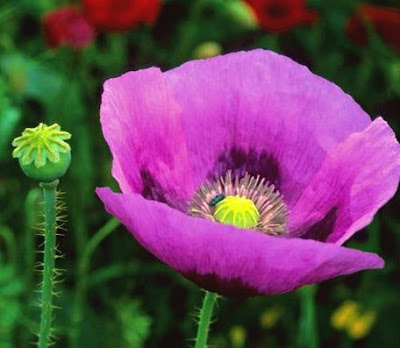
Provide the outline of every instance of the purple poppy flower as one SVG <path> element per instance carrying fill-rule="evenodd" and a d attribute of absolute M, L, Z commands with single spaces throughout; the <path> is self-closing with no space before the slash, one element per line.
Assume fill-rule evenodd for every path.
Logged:
<path fill-rule="evenodd" d="M 377 210 L 393 196 L 397 188 L 400 172 L 400 147 L 391 129 L 381 117 L 372 121 L 354 100 L 335 85 L 313 74 L 306 68 L 285 57 L 269 51 L 257 50 L 190 62 L 166 72 L 153 68 L 128 73 L 105 82 L 100 114 L 103 132 L 113 156 L 113 174 L 123 193 L 114 193 L 108 188 L 98 188 L 97 192 L 107 210 L 122 222 L 142 246 L 167 265 L 207 290 L 227 295 L 251 295 L 284 293 L 304 285 L 363 270 L 383 267 L 384 261 L 375 254 L 346 248 L 341 245 L 357 231 L 369 224 Z M 227 194 L 230 198 L 244 196 L 251 207 L 249 214 L 230 215 Z M 229 224 L 228 219 L 239 219 L 238 227 Z"/>

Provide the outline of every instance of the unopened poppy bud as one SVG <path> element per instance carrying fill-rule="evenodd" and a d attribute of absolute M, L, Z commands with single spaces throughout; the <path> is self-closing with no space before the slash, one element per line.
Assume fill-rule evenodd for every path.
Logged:
<path fill-rule="evenodd" d="M 13 140 L 12 144 L 15 148 L 12 154 L 14 158 L 18 158 L 22 170 L 28 177 L 39 180 L 43 182 L 50 182 L 60 178 L 66 173 L 71 161 L 71 149 L 69 144 L 64 141 L 71 138 L 71 134 L 65 131 L 61 131 L 60 126 L 56 123 L 50 126 L 40 123 L 36 128 L 26 128 L 21 135 Z"/>
<path fill-rule="evenodd" d="M 240 0 L 236 1 L 231 1 L 227 2 L 226 8 L 227 10 L 227 14 L 230 18 L 233 21 L 239 26 L 245 29 L 254 29 L 258 27 L 258 21 L 255 12 L 251 6 L 245 2 Z"/>

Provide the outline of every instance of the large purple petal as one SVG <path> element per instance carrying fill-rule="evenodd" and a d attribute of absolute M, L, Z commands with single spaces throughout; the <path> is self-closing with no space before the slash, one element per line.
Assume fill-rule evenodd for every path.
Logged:
<path fill-rule="evenodd" d="M 383 268 L 383 260 L 376 255 L 342 247 L 333 244 L 295 238 L 291 239 L 271 236 L 254 231 L 239 229 L 232 226 L 214 223 L 203 219 L 191 217 L 162 203 L 147 200 L 136 194 L 115 194 L 107 188 L 99 188 L 97 193 L 104 203 L 107 211 L 116 216 L 135 237 L 140 244 L 160 260 L 206 289 L 228 295 L 242 295 L 275 294 L 290 291 L 302 285 L 322 281 L 336 276 L 348 274 L 365 269 Z"/>
<path fill-rule="evenodd" d="M 160 69 L 151 68 L 132 73 L 128 73 L 114 79 L 110 79 L 105 83 L 100 113 L 103 133 L 113 155 L 113 175 L 117 180 L 123 192 L 138 192 L 147 197 L 167 202 L 175 206 L 190 199 L 194 189 L 184 134 L 181 129 L 180 110 L 167 89 Z"/>
<path fill-rule="evenodd" d="M 340 244 L 344 242 L 356 232 L 370 223 L 378 209 L 386 203 L 395 193 L 399 182 L 400 172 L 400 147 L 392 130 L 382 118 L 377 118 L 368 128 L 363 131 L 352 135 L 330 152 L 316 175 L 301 197 L 291 214 L 291 230 L 296 234 L 308 238 Z"/>
<path fill-rule="evenodd" d="M 313 74 L 306 68 L 283 56 L 264 50 L 241 52 L 205 60 L 190 62 L 165 73 L 153 68 L 126 74 L 106 82 L 101 107 L 102 130 L 114 156 L 113 173 L 124 192 L 142 192 L 145 196 L 167 202 L 173 205 L 189 199 L 197 187 L 206 180 L 225 173 L 229 169 L 247 170 L 252 174 L 259 174 L 277 185 L 291 208 L 310 181 L 328 151 L 352 133 L 364 129 L 370 122 L 369 116 L 346 94 L 333 84 Z"/>
<path fill-rule="evenodd" d="M 228 169 L 244 169 L 254 175 L 259 174 L 277 185 L 291 208 L 314 175 L 328 151 L 354 132 L 363 130 L 371 122 L 369 117 L 352 98 L 332 83 L 313 74 L 305 67 L 296 63 L 288 58 L 269 51 L 256 50 L 249 52 L 239 52 L 205 60 L 192 61 L 163 74 L 168 86 L 171 90 L 176 101 L 182 109 L 181 116 L 192 167 L 194 171 L 196 183 L 200 184 L 207 178 L 225 174 Z"/>

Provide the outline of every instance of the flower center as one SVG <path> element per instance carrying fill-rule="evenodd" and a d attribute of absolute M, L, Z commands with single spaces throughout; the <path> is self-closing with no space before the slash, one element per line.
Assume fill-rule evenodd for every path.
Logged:
<path fill-rule="evenodd" d="M 286 219 L 288 212 L 281 196 L 274 186 L 267 182 L 259 176 L 254 177 L 247 174 L 240 179 L 237 175 L 233 180 L 231 171 L 228 171 L 226 175 L 212 183 L 208 182 L 201 186 L 195 195 L 189 209 L 189 214 L 195 216 L 202 217 L 213 221 L 236 226 L 241 228 L 254 229 L 273 235 L 282 234 L 286 232 Z"/>
<path fill-rule="evenodd" d="M 215 210 L 213 215 L 215 219 L 219 222 L 232 225 L 243 228 L 252 228 L 256 227 L 260 216 L 258 211 L 256 207 L 253 202 L 249 199 L 244 197 L 236 196 L 228 196 L 216 204 Z"/>

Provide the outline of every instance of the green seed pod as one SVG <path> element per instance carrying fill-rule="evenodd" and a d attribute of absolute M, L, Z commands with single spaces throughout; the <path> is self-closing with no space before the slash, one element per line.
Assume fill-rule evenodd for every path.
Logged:
<path fill-rule="evenodd" d="M 64 141 L 71 138 L 71 134 L 65 131 L 61 131 L 60 126 L 56 123 L 50 126 L 40 123 L 36 128 L 26 128 L 21 135 L 13 140 L 12 144 L 15 148 L 12 154 L 14 158 L 18 158 L 22 171 L 29 177 L 44 182 L 50 182 L 60 178 L 66 173 L 71 161 L 71 149 L 69 144 Z"/>

